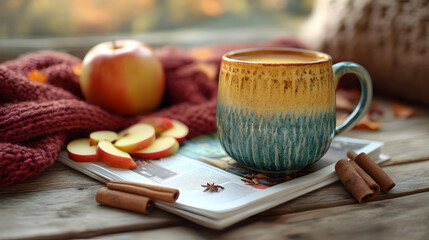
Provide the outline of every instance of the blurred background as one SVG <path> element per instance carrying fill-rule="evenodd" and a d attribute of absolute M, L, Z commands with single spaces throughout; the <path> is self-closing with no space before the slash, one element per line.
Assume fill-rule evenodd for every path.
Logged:
<path fill-rule="evenodd" d="M 0 5 L 0 48 L 3 59 L 12 58 L 17 54 L 39 49 L 49 49 L 66 51 L 81 57 L 92 46 L 101 41 L 130 37 L 143 41 L 154 47 L 173 44 L 182 47 L 228 42 L 258 42 L 267 40 L 279 35 L 294 34 L 310 15 L 314 4 L 314 0 L 159 0 L 131 0 L 127 1 L 107 0 L 1 0 Z"/>
<path fill-rule="evenodd" d="M 297 38 L 308 48 L 324 51 L 331 55 L 335 61 L 354 61 L 364 66 L 371 74 L 376 92 L 429 105 L 429 0 L 234 0 L 84 0 L 0 0 L 0 62 L 16 58 L 19 54 L 40 50 L 53 50 L 67 52 L 81 58 L 93 46 L 100 42 L 130 38 L 139 40 L 155 48 L 167 45 L 174 45 L 184 48 L 234 42 L 251 43 L 268 41 L 281 36 Z"/>

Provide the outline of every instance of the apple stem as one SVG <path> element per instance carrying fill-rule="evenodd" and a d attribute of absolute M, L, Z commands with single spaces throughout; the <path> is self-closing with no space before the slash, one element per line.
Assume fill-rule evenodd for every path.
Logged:
<path fill-rule="evenodd" d="M 119 47 L 116 45 L 116 40 L 112 40 L 112 49 L 115 50 Z"/>

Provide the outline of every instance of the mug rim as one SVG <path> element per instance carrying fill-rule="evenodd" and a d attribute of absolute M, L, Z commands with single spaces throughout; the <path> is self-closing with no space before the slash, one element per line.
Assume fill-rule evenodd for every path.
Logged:
<path fill-rule="evenodd" d="M 327 62 L 332 61 L 332 57 L 329 54 L 318 51 L 305 49 L 295 48 L 270 47 L 265 48 L 261 47 L 259 48 L 250 48 L 235 50 L 228 52 L 223 55 L 222 60 L 233 62 L 248 64 L 253 64 L 265 66 L 277 66 L 286 65 L 290 66 L 303 65 L 308 65 Z M 257 52 L 266 53 L 277 53 L 279 52 L 311 57 L 319 59 L 315 61 L 306 62 L 288 63 L 283 63 L 255 62 L 236 59 L 232 57 L 239 55 L 250 55 Z"/>

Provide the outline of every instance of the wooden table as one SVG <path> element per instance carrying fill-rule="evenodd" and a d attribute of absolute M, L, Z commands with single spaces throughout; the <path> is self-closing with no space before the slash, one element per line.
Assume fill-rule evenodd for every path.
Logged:
<path fill-rule="evenodd" d="M 99 205 L 95 201 L 95 193 L 102 184 L 86 176 L 59 163 L 55 164 L 36 178 L 19 184 L 0 189 L 0 239 L 54 239 L 77 238 L 130 239 L 144 238 L 163 239 L 204 239 L 208 238 L 225 239 L 346 239 L 429 239 L 429 109 L 414 107 L 420 112 L 418 116 L 404 120 L 395 118 L 390 108 L 391 102 L 383 99 L 375 100 L 385 111 L 383 123 L 379 131 L 354 130 L 344 135 L 352 137 L 386 142 L 381 152 L 391 156 L 390 160 L 381 165 L 398 185 L 388 194 L 379 194 L 374 201 L 358 205 L 339 181 L 335 183 L 286 203 L 243 221 L 223 231 L 210 230 L 156 208 L 149 216 Z"/>

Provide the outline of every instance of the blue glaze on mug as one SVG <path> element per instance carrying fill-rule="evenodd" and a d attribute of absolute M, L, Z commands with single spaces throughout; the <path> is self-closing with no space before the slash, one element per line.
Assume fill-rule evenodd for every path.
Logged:
<path fill-rule="evenodd" d="M 335 132 L 335 109 L 323 112 L 310 112 L 304 111 L 301 113 L 276 113 L 272 116 L 268 113 L 260 115 L 258 113 L 226 105 L 218 102 L 217 109 L 218 120 L 217 124 L 221 143 L 226 152 L 234 159 L 244 164 L 251 169 L 274 172 L 296 170 L 303 168 L 319 160 L 325 154 L 329 147 Z"/>

